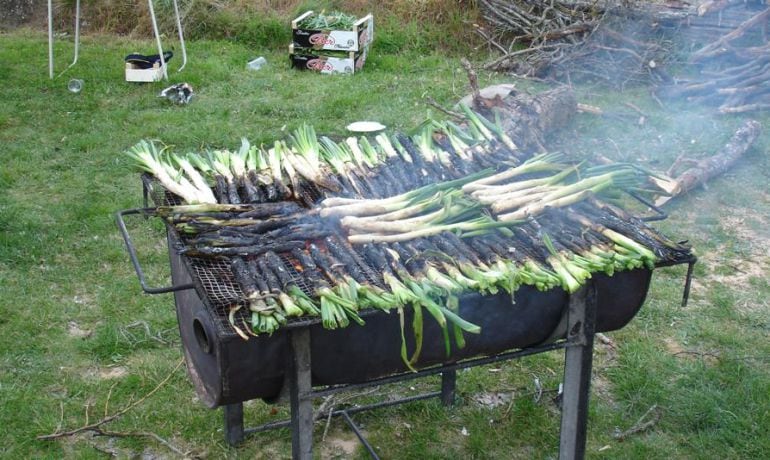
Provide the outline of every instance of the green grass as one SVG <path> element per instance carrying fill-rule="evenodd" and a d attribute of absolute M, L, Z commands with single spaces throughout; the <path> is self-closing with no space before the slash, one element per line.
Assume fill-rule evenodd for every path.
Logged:
<path fill-rule="evenodd" d="M 249 46 L 229 41 L 190 41 L 190 61 L 183 74 L 171 73 L 171 82 L 188 81 L 197 93 L 189 107 L 174 107 L 155 96 L 165 84 L 129 84 L 123 81 L 122 56 L 134 51 L 152 51 L 153 42 L 103 36 L 85 37 L 79 66 L 51 82 L 47 78 L 45 36 L 22 30 L 0 36 L 0 248 L 0 424 L 0 458 L 101 458 L 111 449 L 128 454 L 170 454 L 162 445 L 145 438 L 108 439 L 85 436 L 53 442 L 37 441 L 34 436 L 76 427 L 124 407 L 152 390 L 181 360 L 172 295 L 142 295 L 112 218 L 116 210 L 141 206 L 140 182 L 121 152 L 143 138 L 158 138 L 180 150 L 237 146 L 242 135 L 257 143 L 271 141 L 303 122 L 311 122 L 321 134 L 342 135 L 349 121 L 376 119 L 393 129 L 408 130 L 432 113 L 422 99 L 427 94 L 448 106 L 466 92 L 466 80 L 456 58 L 417 50 L 398 51 L 398 43 L 377 45 L 363 72 L 353 77 L 326 77 L 289 70 L 284 49 Z M 732 171 L 666 208 L 672 217 L 656 226 L 676 238 L 691 240 L 701 258 L 689 307 L 679 308 L 683 267 L 658 270 L 644 308 L 626 329 L 609 334 L 617 349 L 597 344 L 587 452 L 590 458 L 764 458 L 770 450 L 769 287 L 767 279 L 770 205 L 768 139 L 767 133 Z M 561 354 L 553 353 L 459 374 L 459 405 L 449 410 L 431 400 L 355 416 L 384 458 L 554 458 L 557 452 L 559 417 L 551 398 L 560 381 Z M 664 171 L 681 152 L 697 158 L 719 148 L 743 119 L 719 118 L 683 105 L 662 110 L 641 91 L 595 96 L 599 90 L 578 88 L 581 101 L 617 111 L 629 110 L 621 104 L 630 100 L 650 115 L 641 127 L 634 117 L 606 120 L 580 114 L 555 147 L 576 154 L 600 153 Z M 182 368 L 152 398 L 107 427 L 117 431 L 152 431 L 182 448 L 210 458 L 278 458 L 290 455 L 290 435 L 284 430 L 256 436 L 234 450 L 222 441 L 221 413 L 204 408 Z M 136 219 L 129 225 L 152 284 L 167 283 L 168 265 L 162 226 Z M 334 441 L 352 439 L 341 421 L 334 421 L 324 442 L 320 425 L 316 430 L 316 446 L 327 456 L 366 458 L 362 448 L 346 454 Z M 628 429 L 655 403 L 661 410 L 661 420 L 648 431 L 618 443 L 612 433 Z M 286 417 L 286 407 L 254 402 L 245 407 L 248 425 Z M 437 378 L 382 389 L 405 396 L 438 385 Z M 491 409 L 474 402 L 481 393 L 513 394 L 513 402 Z M 71 43 L 57 42 L 58 70 L 62 70 L 71 52 Z M 246 71 L 245 62 L 263 54 L 270 64 L 258 72 Z M 74 96 L 65 89 L 70 76 L 85 80 L 84 92 Z M 535 402 L 533 379 L 539 378 L 547 392 Z M 480 73 L 481 84 L 504 81 L 504 77 Z"/>

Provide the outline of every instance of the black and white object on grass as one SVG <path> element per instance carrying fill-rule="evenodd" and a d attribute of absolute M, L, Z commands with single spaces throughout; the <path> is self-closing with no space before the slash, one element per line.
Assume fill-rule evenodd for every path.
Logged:
<path fill-rule="evenodd" d="M 166 98 L 173 103 L 179 105 L 185 105 L 189 103 L 194 94 L 192 86 L 187 83 L 178 83 L 164 89 L 159 93 L 158 97 Z"/>

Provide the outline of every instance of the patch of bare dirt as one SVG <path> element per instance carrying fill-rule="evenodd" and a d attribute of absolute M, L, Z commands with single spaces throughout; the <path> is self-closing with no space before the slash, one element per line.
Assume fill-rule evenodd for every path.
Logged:
<path fill-rule="evenodd" d="M 490 410 L 501 406 L 505 406 L 509 405 L 513 397 L 513 393 L 487 392 L 474 394 L 472 397 L 473 401 L 480 406 Z"/>
<path fill-rule="evenodd" d="M 673 355 L 678 355 L 685 351 L 685 350 L 679 342 L 674 339 L 669 337 L 664 339 L 664 344 L 668 352 Z"/>
<path fill-rule="evenodd" d="M 668 353 L 678 358 L 690 361 L 701 360 L 705 363 L 711 365 L 716 364 L 719 357 L 715 352 L 703 351 L 695 349 L 687 349 L 681 344 L 673 338 L 668 338 L 664 339 L 664 344 Z"/>
<path fill-rule="evenodd" d="M 115 367 L 95 368 L 90 368 L 84 372 L 84 376 L 91 379 L 108 380 L 120 379 L 128 375 L 129 372 L 127 367 L 121 366 L 113 366 Z"/>
<path fill-rule="evenodd" d="M 91 336 L 93 331 L 89 329 L 85 329 L 80 326 L 77 322 L 73 321 L 69 321 L 67 325 L 67 331 L 70 336 L 76 338 L 84 339 Z"/>
<path fill-rule="evenodd" d="M 341 458 L 339 459 L 352 458 L 361 445 L 354 433 L 348 431 L 329 432 L 325 440 L 320 443 L 319 448 L 321 458 L 330 459 Z M 366 432 L 363 436 L 366 437 Z"/>
<path fill-rule="evenodd" d="M 617 403 L 614 397 L 612 383 L 605 376 L 605 371 L 610 368 L 616 365 L 618 355 L 616 342 L 605 334 L 597 333 L 595 337 L 593 375 L 592 376 L 591 389 L 594 394 L 612 407 L 617 407 Z"/>
<path fill-rule="evenodd" d="M 720 225 L 725 232 L 734 236 L 736 240 L 740 241 L 743 249 L 742 254 L 737 255 L 725 245 L 721 245 L 714 251 L 700 255 L 700 262 L 704 264 L 707 269 L 707 274 L 702 280 L 694 279 L 694 288 L 699 288 L 714 283 L 730 287 L 737 290 L 751 289 L 751 280 L 770 277 L 770 233 L 766 231 L 756 231 L 757 228 L 764 229 L 769 228 L 770 221 L 767 217 L 746 208 L 735 208 L 730 210 L 730 214 L 720 217 Z M 767 308 L 766 304 L 747 304 L 742 306 L 748 311 L 756 311 L 756 308 Z M 725 267 L 729 272 L 725 274 Z"/>

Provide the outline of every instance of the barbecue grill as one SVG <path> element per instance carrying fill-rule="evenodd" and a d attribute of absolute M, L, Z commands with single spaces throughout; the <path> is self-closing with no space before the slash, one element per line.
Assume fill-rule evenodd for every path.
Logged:
<path fill-rule="evenodd" d="M 180 331 L 189 373 L 201 400 L 211 408 L 224 407 L 226 441 L 236 445 L 248 433 L 291 426 L 293 458 L 312 459 L 313 400 L 347 390 L 441 374 L 441 391 L 322 414 L 342 416 L 374 459 L 378 457 L 352 419 L 354 412 L 438 396 L 446 406 L 454 401 L 456 370 L 565 348 L 564 390 L 562 396 L 561 458 L 583 458 L 594 332 L 620 329 L 634 317 L 644 300 L 656 266 L 689 263 L 684 302 L 695 259 L 687 245 L 671 241 L 644 223 L 666 215 L 639 197 L 656 215 L 643 220 L 592 196 L 611 187 L 613 192 L 649 191 L 638 168 L 623 164 L 588 167 L 560 162 L 560 155 L 526 153 L 505 131 L 494 112 L 485 117 L 464 106 L 469 130 L 454 124 L 427 123 L 419 134 L 350 138 L 338 144 L 304 125 L 266 151 L 243 140 L 239 150 L 165 160 L 154 145 L 142 141 L 129 152 L 144 172 L 145 208 L 118 212 L 118 223 L 144 291 L 151 293 L 174 292 Z M 173 286 L 163 288 L 148 287 L 124 221 L 126 215 L 156 215 L 166 222 Z M 257 398 L 273 403 L 283 395 L 291 400 L 291 420 L 244 429 L 242 402 Z M 177 164 L 190 179 L 170 177 Z M 423 310 L 436 321 L 423 321 Z"/>
<path fill-rule="evenodd" d="M 521 286 L 513 295 L 503 294 L 491 295 L 469 294 L 460 298 L 460 316 L 482 327 L 483 334 L 468 336 L 465 348 L 453 347 L 448 357 L 445 352 L 440 328 L 431 322 L 425 325 L 423 351 L 415 365 L 417 372 L 409 371 L 399 354 L 399 317 L 374 310 L 361 312 L 367 324 L 334 330 L 323 329 L 318 319 L 295 320 L 270 336 L 251 337 L 245 341 L 234 331 L 228 316 L 232 304 L 243 297 L 227 261 L 177 254 L 181 238 L 170 225 L 167 233 L 172 283 L 171 287 L 155 288 L 148 286 L 124 221 L 126 215 L 141 215 L 155 208 L 144 208 L 118 212 L 118 222 L 142 287 L 148 293 L 174 292 L 177 315 L 188 372 L 200 399 L 210 408 L 224 407 L 226 440 L 233 445 L 241 442 L 246 434 L 282 427 L 291 427 L 294 458 L 312 458 L 313 400 L 333 393 L 438 374 L 442 375 L 441 391 L 334 412 L 348 423 L 372 456 L 377 456 L 350 416 L 359 411 L 434 397 L 449 405 L 454 399 L 456 370 L 559 349 L 566 349 L 560 448 L 561 458 L 582 458 L 585 446 L 587 407 L 592 358 L 593 334 L 621 329 L 633 318 L 643 304 L 650 284 L 652 269 L 639 269 L 617 273 L 611 277 L 597 273 L 588 285 L 571 295 L 559 288 L 541 292 L 530 286 Z M 291 420 L 245 429 L 242 402 L 259 398 L 271 403 L 287 392 L 291 401 Z M 173 197 L 145 177 L 145 199 L 150 197 L 158 204 L 173 204 Z M 689 265 L 683 302 L 686 302 L 694 261 L 692 256 Z M 248 328 L 246 319 L 235 319 Z M 666 217 L 662 213 L 648 220 Z"/>

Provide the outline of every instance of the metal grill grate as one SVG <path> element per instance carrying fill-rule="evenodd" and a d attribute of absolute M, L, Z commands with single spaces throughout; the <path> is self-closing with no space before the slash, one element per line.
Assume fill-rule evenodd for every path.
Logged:
<path fill-rule="evenodd" d="M 181 198 L 169 192 L 152 176 L 146 173 L 141 176 L 145 195 L 145 200 L 150 199 L 155 206 L 173 206 L 180 205 L 182 202 Z M 149 205 L 149 203 L 145 203 L 145 207 Z"/>
<path fill-rule="evenodd" d="M 187 262 L 189 271 L 193 278 L 197 293 L 204 303 L 210 310 L 215 321 L 220 335 L 225 336 L 235 336 L 236 334 L 229 321 L 229 315 L 232 308 L 240 305 L 240 309 L 235 313 L 235 318 L 238 324 L 244 322 L 249 325 L 249 314 L 248 306 L 241 300 L 244 296 L 242 291 L 233 278 L 229 261 L 225 259 L 209 259 L 190 257 L 183 257 Z"/>

